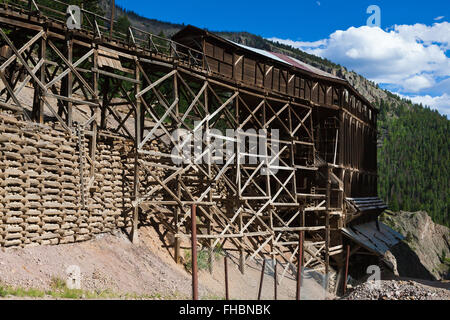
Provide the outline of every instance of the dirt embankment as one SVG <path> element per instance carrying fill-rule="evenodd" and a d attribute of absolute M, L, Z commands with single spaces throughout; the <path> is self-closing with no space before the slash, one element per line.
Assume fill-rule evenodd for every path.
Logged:
<path fill-rule="evenodd" d="M 133 245 L 124 233 L 106 234 L 87 242 L 54 246 L 41 246 L 22 249 L 11 249 L 0 251 L 0 285 L 28 289 L 51 290 L 54 279 L 67 279 L 66 269 L 70 266 L 78 266 L 81 271 L 81 289 L 91 292 L 106 291 L 116 293 L 118 298 L 125 298 L 131 295 L 150 297 L 157 299 L 191 299 L 191 275 L 183 265 L 178 265 L 174 262 L 172 248 L 168 248 L 161 239 L 164 233 L 162 229 L 157 231 L 153 226 L 140 228 L 140 245 Z M 228 255 L 230 299 L 252 300 L 257 298 L 262 265 L 260 261 L 252 261 L 246 269 L 244 276 L 238 270 L 238 256 L 236 252 L 229 250 Z M 207 269 L 199 271 L 199 291 L 201 299 L 223 299 L 225 295 L 224 278 L 224 261 L 222 257 L 215 256 L 212 275 Z M 295 300 L 295 277 L 289 271 L 278 287 L 278 299 Z M 323 299 L 321 287 L 315 283 L 305 279 L 305 288 L 302 292 L 302 299 Z M 273 299 L 274 290 L 273 273 L 267 266 L 262 289 L 262 299 Z M 277 273 L 280 280 L 284 269 L 280 266 Z M 188 252 L 189 248 L 182 248 L 183 253 Z"/>
<path fill-rule="evenodd" d="M 391 252 L 395 259 L 393 262 L 397 267 L 398 275 L 402 277 L 416 278 L 430 280 L 441 280 L 450 279 L 450 229 L 446 227 L 434 223 L 429 215 L 425 212 L 417 212 L 415 213 L 403 212 L 397 213 L 386 213 L 383 217 L 383 221 L 406 237 L 405 241 L 392 248 Z"/>

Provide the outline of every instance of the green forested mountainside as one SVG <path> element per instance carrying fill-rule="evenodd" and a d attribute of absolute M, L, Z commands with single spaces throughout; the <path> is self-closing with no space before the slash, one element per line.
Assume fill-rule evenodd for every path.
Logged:
<path fill-rule="evenodd" d="M 436 223 L 450 226 L 449 206 L 450 202 L 449 188 L 450 180 L 450 160 L 449 149 L 450 145 L 449 138 L 450 134 L 449 120 L 435 111 L 416 105 L 401 104 L 400 107 L 393 108 L 382 100 L 379 105 L 380 109 L 379 121 L 380 143 L 378 153 L 379 175 L 379 194 L 389 205 L 393 211 L 417 211 L 422 210 L 427 211 Z"/>

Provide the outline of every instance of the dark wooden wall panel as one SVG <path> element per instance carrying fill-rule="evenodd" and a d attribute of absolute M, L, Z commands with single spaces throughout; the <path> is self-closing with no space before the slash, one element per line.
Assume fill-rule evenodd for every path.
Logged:
<path fill-rule="evenodd" d="M 244 81 L 251 84 L 255 84 L 255 70 L 256 64 L 254 60 L 248 58 L 244 58 Z"/>
<path fill-rule="evenodd" d="M 211 44 L 207 42 L 205 44 L 205 54 L 208 56 L 213 57 L 214 55 L 214 45 Z"/>
<path fill-rule="evenodd" d="M 268 67 L 266 72 L 265 79 L 265 85 L 264 83 L 265 88 L 270 89 L 274 88 L 273 87 L 273 68 Z"/>
<path fill-rule="evenodd" d="M 261 86 L 263 86 L 264 77 L 264 73 L 265 67 L 264 63 L 257 63 L 256 66 L 256 85 Z"/>
<path fill-rule="evenodd" d="M 212 71 L 217 73 L 218 71 L 219 73 L 219 62 L 213 58 L 207 57 L 206 59 L 209 66 L 211 70 Z"/>
<path fill-rule="evenodd" d="M 234 57 L 235 64 L 234 69 L 235 75 L 235 79 L 241 81 L 243 80 L 243 58 L 241 58 L 241 56 L 235 54 Z"/>
<path fill-rule="evenodd" d="M 280 90 L 280 74 L 279 69 L 275 68 L 273 68 L 273 85 L 272 89 L 279 92 Z"/>
<path fill-rule="evenodd" d="M 283 70 L 281 70 L 280 75 L 280 92 L 286 93 L 287 87 L 287 71 Z"/>

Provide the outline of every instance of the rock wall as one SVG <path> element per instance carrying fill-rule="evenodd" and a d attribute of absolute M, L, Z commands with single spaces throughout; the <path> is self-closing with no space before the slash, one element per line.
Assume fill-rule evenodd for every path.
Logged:
<path fill-rule="evenodd" d="M 381 220 L 386 223 L 397 231 L 405 236 L 406 240 L 391 249 L 395 264 L 397 265 L 398 274 L 403 277 L 417 278 L 428 280 L 446 280 L 450 279 L 450 229 L 446 227 L 434 223 L 429 215 L 425 212 L 401 212 L 397 213 L 385 213 Z"/>
<path fill-rule="evenodd" d="M 77 135 L 70 135 L 61 129 L 20 121 L 5 115 L 0 115 L 0 247 L 10 247 L 72 243 L 89 239 L 95 234 L 109 232 L 117 228 L 128 226 L 132 216 L 123 216 L 124 208 L 130 207 L 132 194 L 132 161 L 127 156 L 129 149 L 124 142 L 111 140 L 99 141 L 96 154 L 94 175 L 95 179 L 91 181 L 91 173 L 92 165 L 88 159 L 84 163 L 83 168 L 85 206 L 82 205 L 82 192 L 80 170 L 80 145 L 84 146 L 84 152 L 88 155 L 89 145 L 87 141 L 79 141 Z"/>

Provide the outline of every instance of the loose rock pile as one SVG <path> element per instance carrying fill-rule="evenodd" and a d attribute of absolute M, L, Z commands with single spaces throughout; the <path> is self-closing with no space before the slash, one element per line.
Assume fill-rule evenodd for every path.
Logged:
<path fill-rule="evenodd" d="M 357 287 L 346 295 L 342 300 L 446 300 L 450 299 L 450 291 L 445 289 L 437 288 L 426 286 L 414 281 L 381 281 L 377 282 L 371 281 L 363 284 Z"/>

